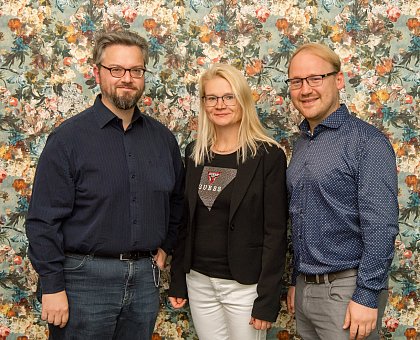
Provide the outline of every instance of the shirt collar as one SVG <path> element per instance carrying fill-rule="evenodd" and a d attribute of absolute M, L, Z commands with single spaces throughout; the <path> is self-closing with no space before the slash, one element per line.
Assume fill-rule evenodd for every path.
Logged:
<path fill-rule="evenodd" d="M 102 96 L 100 93 L 96 98 L 93 107 L 95 116 L 101 129 L 103 128 L 113 120 L 115 119 L 119 119 L 112 111 L 103 104 L 102 99 L 101 101 Z M 137 121 L 141 122 L 141 114 L 139 109 L 136 104 L 134 111 L 131 124 Z"/>
<path fill-rule="evenodd" d="M 322 121 L 314 130 L 314 135 L 328 128 L 332 129 L 336 129 L 340 127 L 348 117 L 350 114 L 345 104 L 341 104 L 339 108 Z M 307 119 L 304 119 L 299 126 L 300 131 L 304 133 L 308 133 L 310 131 L 310 127 Z"/>

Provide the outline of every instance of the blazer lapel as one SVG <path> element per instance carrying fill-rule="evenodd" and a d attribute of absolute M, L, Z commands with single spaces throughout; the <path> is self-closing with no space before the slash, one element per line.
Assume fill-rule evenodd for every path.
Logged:
<path fill-rule="evenodd" d="M 239 164 L 236 178 L 234 184 L 231 200 L 229 219 L 229 222 L 231 222 L 234 215 L 247 191 L 256 170 L 261 160 L 261 155 L 258 151 L 254 158 L 248 158 L 245 163 Z"/>
<path fill-rule="evenodd" d="M 190 221 L 189 222 L 191 226 L 195 213 L 196 205 L 197 201 L 198 189 L 199 184 L 203 168 L 203 164 L 195 167 L 193 161 L 189 160 L 190 164 L 189 165 L 190 171 L 187 175 L 189 180 L 186 185 L 187 189 L 188 200 L 189 206 L 189 217 Z"/>

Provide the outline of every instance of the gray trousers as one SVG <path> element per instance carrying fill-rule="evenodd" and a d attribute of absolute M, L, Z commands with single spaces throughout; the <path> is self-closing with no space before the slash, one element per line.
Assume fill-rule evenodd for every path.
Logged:
<path fill-rule="evenodd" d="M 295 313 L 297 324 L 297 333 L 305 340 L 348 340 L 350 335 L 349 328 L 343 331 L 342 327 L 344 323 L 347 307 L 356 287 L 356 276 L 339 279 L 321 284 L 305 283 L 303 275 L 301 275 L 297 278 L 295 294 Z M 378 300 L 378 319 L 376 328 L 366 340 L 375 340 L 380 339 L 379 332 L 381 328 L 382 317 L 386 306 L 388 295 L 388 290 L 383 290 L 380 294 Z"/>

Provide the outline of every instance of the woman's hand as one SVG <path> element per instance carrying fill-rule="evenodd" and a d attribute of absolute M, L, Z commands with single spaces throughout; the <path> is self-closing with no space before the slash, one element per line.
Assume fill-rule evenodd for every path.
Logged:
<path fill-rule="evenodd" d="M 251 317 L 251 319 L 249 323 L 251 325 L 257 330 L 267 330 L 271 328 L 271 322 L 258 319 Z"/>
<path fill-rule="evenodd" d="M 187 299 L 176 297 L 170 297 L 168 298 L 173 308 L 178 309 L 184 307 L 187 301 Z"/>

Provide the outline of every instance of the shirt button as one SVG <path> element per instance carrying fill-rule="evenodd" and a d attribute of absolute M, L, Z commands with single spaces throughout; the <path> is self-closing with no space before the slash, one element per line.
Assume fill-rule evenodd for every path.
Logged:
<path fill-rule="evenodd" d="M 127 156 L 132 157 L 132 154 L 130 153 L 127 154 L 129 155 Z"/>
<path fill-rule="evenodd" d="M 305 189 L 304 188 L 304 184 L 301 184 L 300 187 L 301 190 Z"/>
<path fill-rule="evenodd" d="M 301 208 L 299 212 L 301 213 L 299 214 L 303 214 L 303 209 Z"/>
<path fill-rule="evenodd" d="M 132 174 L 131 177 L 133 179 L 137 176 L 134 174 Z"/>
<path fill-rule="evenodd" d="M 132 200 L 132 202 L 136 202 L 136 197 L 133 197 Z"/>
<path fill-rule="evenodd" d="M 230 230 L 234 230 L 234 224 L 231 224 L 230 226 Z"/>
<path fill-rule="evenodd" d="M 133 224 L 137 224 L 137 220 L 133 220 Z"/>

